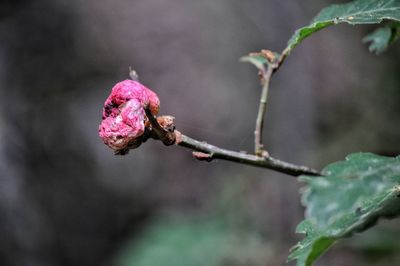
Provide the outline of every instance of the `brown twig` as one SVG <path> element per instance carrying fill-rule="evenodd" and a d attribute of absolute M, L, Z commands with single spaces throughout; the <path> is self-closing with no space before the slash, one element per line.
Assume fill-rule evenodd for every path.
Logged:
<path fill-rule="evenodd" d="M 157 120 L 153 115 L 150 110 L 148 106 L 145 108 L 145 112 L 148 119 L 152 127 L 151 130 L 155 132 L 157 137 L 167 146 L 172 145 L 175 143 L 175 135 L 173 132 L 165 130 L 160 125 Z"/>
<path fill-rule="evenodd" d="M 303 166 L 299 166 L 276 159 L 270 156 L 265 151 L 262 156 L 246 154 L 247 153 L 233 151 L 225 149 L 203 142 L 196 140 L 184 135 L 178 131 L 170 131 L 166 130 L 158 123 L 157 119 L 153 116 L 148 108 L 145 108 L 146 114 L 151 125 L 151 129 L 156 133 L 156 138 L 162 141 L 165 145 L 170 145 L 174 144 L 194 150 L 193 156 L 198 159 L 204 161 L 211 161 L 215 159 L 220 159 L 270 169 L 293 176 L 306 175 L 313 175 L 311 176 L 321 175 L 319 172 L 311 168 Z"/>
<path fill-rule="evenodd" d="M 183 147 L 189 148 L 196 151 L 195 158 L 202 160 L 211 161 L 214 159 L 220 159 L 254 166 L 266 168 L 293 176 L 306 175 L 316 176 L 321 175 L 318 171 L 308 167 L 295 165 L 272 157 L 265 153 L 264 156 L 251 155 L 246 153 L 233 151 L 225 149 L 203 142 L 196 140 L 184 135 L 178 131 L 175 131 L 176 140 L 176 144 Z"/>

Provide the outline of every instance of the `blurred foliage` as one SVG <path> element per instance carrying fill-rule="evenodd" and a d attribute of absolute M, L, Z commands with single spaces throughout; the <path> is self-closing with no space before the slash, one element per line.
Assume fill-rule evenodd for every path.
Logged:
<path fill-rule="evenodd" d="M 394 261 L 396 256 L 400 256 L 398 252 L 400 249 L 400 241 L 399 243 L 398 238 L 400 231 L 393 226 L 391 227 L 384 227 L 382 224 L 375 229 L 355 236 L 354 239 L 347 241 L 344 244 L 349 248 L 357 250 L 367 257 L 371 262 L 376 264 L 385 262 L 390 261 Z M 396 221 L 391 222 L 395 223 Z"/>
<path fill-rule="evenodd" d="M 177 219 L 173 220 L 169 217 L 165 218 L 160 218 L 148 226 L 142 233 L 140 237 L 128 243 L 118 256 L 115 263 L 116 266 L 155 266 L 159 265 L 188 266 L 201 266 L 206 265 L 210 266 L 227 265 L 260 265 L 263 261 L 267 261 L 271 254 L 271 250 L 268 244 L 258 234 L 249 230 L 242 230 L 224 225 L 221 220 L 211 219 Z"/>
<path fill-rule="evenodd" d="M 375 31 L 363 38 L 363 42 L 366 43 L 370 43 L 369 47 L 369 51 L 372 52 L 376 52 L 374 53 L 379 54 L 385 51 L 388 47 L 390 45 L 396 41 L 400 36 L 400 23 L 398 22 L 396 23 L 392 23 L 386 26 L 378 28 Z"/>

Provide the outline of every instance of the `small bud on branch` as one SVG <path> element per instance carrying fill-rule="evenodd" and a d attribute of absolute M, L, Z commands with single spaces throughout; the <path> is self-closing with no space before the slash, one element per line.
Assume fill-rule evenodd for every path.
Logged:
<path fill-rule="evenodd" d="M 148 107 L 152 115 L 158 114 L 159 108 L 159 99 L 155 93 L 137 81 L 129 80 L 125 80 L 118 83 L 113 87 L 110 95 L 104 103 L 102 121 L 99 127 L 99 136 L 101 137 L 105 144 L 119 153 L 118 151 L 127 149 L 129 147 L 137 147 L 141 144 L 140 137 L 145 133 L 145 122 L 147 118 L 145 114 L 144 107 Z"/>

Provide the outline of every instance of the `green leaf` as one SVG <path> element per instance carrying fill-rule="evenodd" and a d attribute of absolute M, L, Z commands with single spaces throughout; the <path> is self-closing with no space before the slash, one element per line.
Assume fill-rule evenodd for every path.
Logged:
<path fill-rule="evenodd" d="M 333 5 L 322 10 L 314 19 L 311 24 L 297 30 L 289 41 L 284 53 L 286 55 L 290 53 L 302 40 L 314 33 L 328 26 L 344 22 L 352 25 L 361 24 L 375 24 L 380 23 L 384 20 L 400 21 L 400 0 L 356 0 L 348 3 Z"/>
<path fill-rule="evenodd" d="M 322 172 L 324 176 L 319 177 L 303 176 L 299 178 L 307 184 L 303 191 L 302 203 L 306 206 L 306 219 L 299 224 L 296 231 L 307 236 L 292 249 L 288 260 L 297 260 L 297 266 L 309 266 L 331 246 L 339 239 L 351 236 L 353 233 L 362 231 L 374 225 L 381 217 L 390 218 L 400 216 L 400 157 L 393 158 L 380 156 L 368 153 L 359 153 L 348 156 L 345 161 L 337 162 L 326 167 Z"/>
<path fill-rule="evenodd" d="M 363 38 L 363 42 L 366 43 L 370 43 L 369 47 L 369 51 L 372 52 L 376 52 L 374 53 L 379 54 L 386 50 L 393 42 L 399 38 L 400 27 L 400 23 L 392 23 L 394 24 L 390 25 L 376 29 L 375 31 Z"/>

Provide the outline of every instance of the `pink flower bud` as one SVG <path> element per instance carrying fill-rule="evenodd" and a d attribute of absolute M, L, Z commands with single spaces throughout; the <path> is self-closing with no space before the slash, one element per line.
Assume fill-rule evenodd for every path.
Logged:
<path fill-rule="evenodd" d="M 147 93 L 149 101 L 149 106 L 152 114 L 154 115 L 158 114 L 159 110 L 160 102 L 158 97 L 154 92 L 149 89 L 145 88 L 147 89 Z"/>
<path fill-rule="evenodd" d="M 143 135 L 145 128 L 145 115 L 144 108 L 148 105 L 153 115 L 157 114 L 159 110 L 159 99 L 155 93 L 138 82 L 130 80 L 126 80 L 116 84 L 113 88 L 111 94 L 106 100 L 104 104 L 102 121 L 99 127 L 99 135 L 107 146 L 117 151 L 128 149 L 133 142 L 137 146 L 138 138 Z"/>

